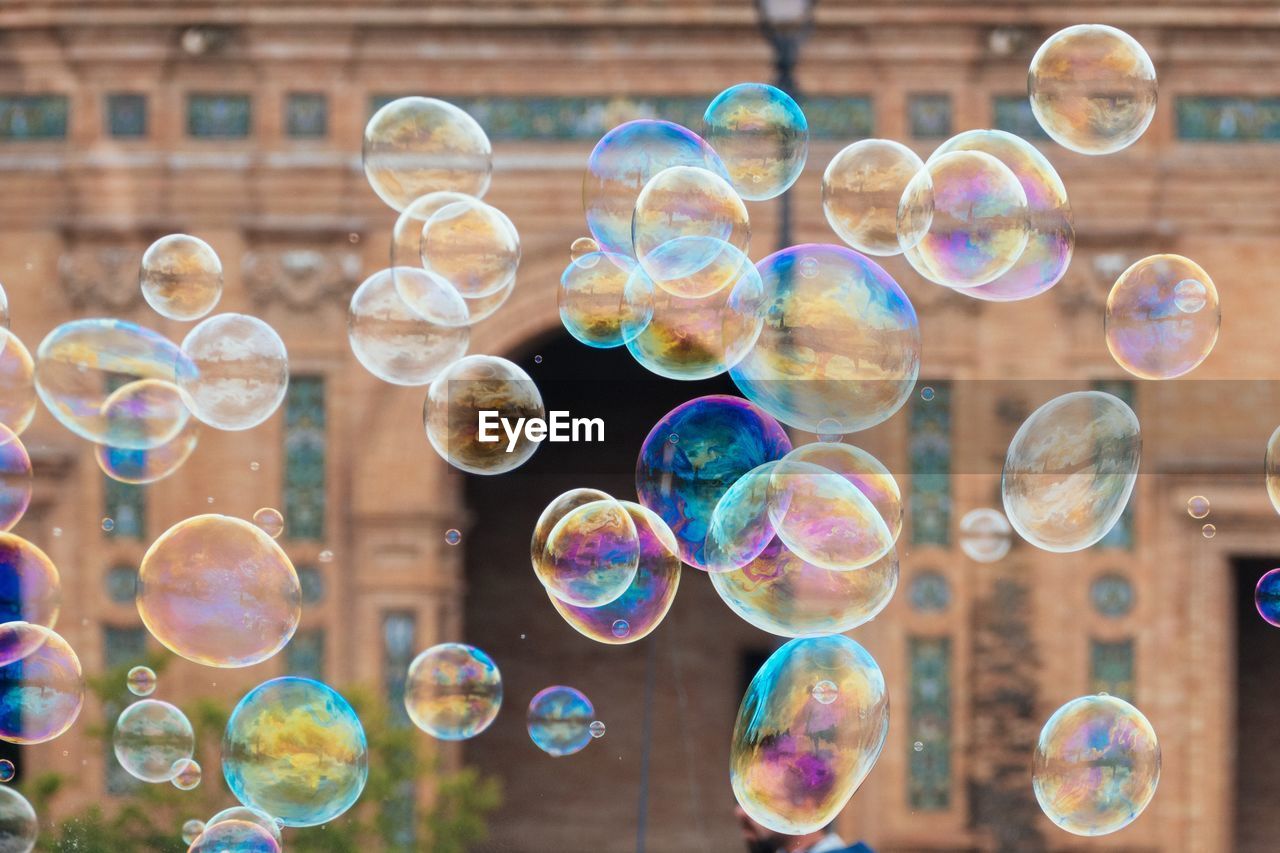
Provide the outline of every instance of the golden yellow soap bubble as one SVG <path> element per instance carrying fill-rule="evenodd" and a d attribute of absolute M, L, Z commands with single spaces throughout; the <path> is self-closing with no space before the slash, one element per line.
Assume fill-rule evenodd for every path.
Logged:
<path fill-rule="evenodd" d="M 898 209 L 905 190 L 912 180 L 924 167 L 924 163 L 915 152 L 898 142 L 885 139 L 868 139 L 856 142 L 841 150 L 829 163 L 822 179 L 823 209 L 828 223 L 840 238 L 851 247 L 866 254 L 885 256 L 900 254 L 904 248 L 898 236 Z"/>
<path fill-rule="evenodd" d="M 399 211 L 424 194 L 441 191 L 452 191 L 480 197 L 488 190 L 492 169 L 492 151 L 490 142 L 480 125 L 461 108 L 439 99 L 423 97 L 404 97 L 389 102 L 376 111 L 365 127 L 362 152 L 364 171 L 371 187 L 384 202 Z"/>
<path fill-rule="evenodd" d="M 171 320 L 186 321 L 198 319 L 209 313 L 217 304 L 222 294 L 223 274 L 221 261 L 208 243 L 194 236 L 183 234 L 171 234 L 157 240 L 144 253 L 141 264 L 140 285 L 145 300 L 157 313 Z"/>
<path fill-rule="evenodd" d="M 545 421 L 546 414 L 540 391 L 525 371 L 508 359 L 484 355 L 471 355 L 456 361 L 438 375 L 429 388 L 424 407 L 424 427 L 431 446 L 454 467 L 475 474 L 500 474 L 520 466 L 532 456 L 539 444 L 523 427 L 532 419 Z"/>

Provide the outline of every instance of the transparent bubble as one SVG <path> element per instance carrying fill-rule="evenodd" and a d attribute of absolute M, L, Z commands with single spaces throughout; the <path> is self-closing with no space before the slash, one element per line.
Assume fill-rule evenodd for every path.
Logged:
<path fill-rule="evenodd" d="M 20 438 L 4 424 L 0 423 L 0 531 L 9 531 L 20 521 L 29 506 L 32 494 L 32 462 Z"/>
<path fill-rule="evenodd" d="M 1026 193 L 1029 236 L 1025 247 L 1015 262 L 1007 271 L 985 284 L 960 290 L 965 295 L 988 301 L 1011 301 L 1027 299 L 1046 291 L 1057 283 L 1067 271 L 1074 250 L 1075 236 L 1072 212 L 1064 185 L 1050 161 L 1032 144 L 1013 134 L 998 130 L 973 130 L 954 136 L 937 149 L 930 159 L 952 151 L 979 151 L 995 157 L 1012 171 Z"/>
<path fill-rule="evenodd" d="M 140 283 L 143 296 L 149 306 L 162 316 L 171 320 L 186 321 L 198 319 L 208 314 L 217 304 L 222 294 L 223 282 L 223 271 L 221 262 L 214 250 L 203 240 L 186 234 L 171 234 L 154 242 L 144 253 L 141 264 Z"/>
<path fill-rule="evenodd" d="M 832 704 L 838 697 L 838 688 L 835 683 L 827 679 L 823 679 L 815 684 L 812 691 L 812 695 L 815 700 L 821 704 L 826 705 Z"/>
<path fill-rule="evenodd" d="M 1216 288 L 1206 272 L 1193 261 L 1177 254 L 1152 255 L 1133 264 L 1116 281 L 1108 297 L 1105 318 L 1107 345 L 1115 361 L 1127 371 L 1143 379 L 1168 379 L 1186 374 L 1199 365 L 1211 352 L 1218 338 L 1221 316 Z M 1192 280 L 1204 286 L 1205 304 L 1197 311 L 1189 313 L 1179 308 L 1177 288 Z"/>
<path fill-rule="evenodd" d="M 114 520 L 108 517 L 107 518 L 103 518 L 100 526 L 103 531 L 108 533 L 114 530 L 115 524 Z"/>
<path fill-rule="evenodd" d="M 634 578 L 622 595 L 599 607 L 579 607 L 564 602 L 549 593 L 552 604 L 569 625 L 581 634 L 595 641 L 612 645 L 634 643 L 649 635 L 666 616 L 674 600 L 679 585 L 681 565 L 675 538 L 666 523 L 652 511 L 636 503 L 621 501 L 620 503 L 630 515 L 636 529 L 639 543 L 638 567 Z"/>
<path fill-rule="evenodd" d="M 1265 454 L 1264 468 L 1267 491 L 1273 507 L 1280 514 L 1280 427 L 1278 427 L 1269 438 Z"/>
<path fill-rule="evenodd" d="M 567 603 L 583 607 L 598 607 L 616 599 L 630 586 L 637 572 L 640 548 L 637 531 L 630 513 L 619 503 L 610 498 L 579 506 L 566 513 L 550 532 L 541 560 L 535 563 L 540 579 L 551 594 Z"/>
<path fill-rule="evenodd" d="M 632 221 L 637 199 L 642 189 L 655 174 L 674 166 L 695 166 L 728 178 L 724 164 L 714 150 L 699 136 L 686 128 L 670 122 L 644 119 L 624 123 L 606 133 L 595 146 L 589 157 L 583 184 L 583 199 L 587 225 L 601 251 L 635 257 L 632 240 Z"/>
<path fill-rule="evenodd" d="M 256 526 L 273 539 L 278 539 L 284 531 L 285 525 L 283 516 L 277 508 L 263 507 L 254 512 L 253 522 Z"/>
<path fill-rule="evenodd" d="M 10 328 L 10 315 L 8 299 L 4 287 L 0 284 L 0 327 L 6 330 Z"/>
<path fill-rule="evenodd" d="M 539 445 L 522 430 L 513 442 L 501 425 L 504 420 L 513 430 L 519 420 L 546 419 L 540 391 L 525 371 L 508 359 L 484 355 L 472 355 L 461 359 L 446 368 L 430 385 L 424 406 L 424 427 L 432 448 L 453 466 L 469 473 L 490 475 L 504 473 L 520 466 L 532 456 Z M 481 412 L 487 413 L 486 432 L 481 434 Z"/>
<path fill-rule="evenodd" d="M 779 539 L 799 557 L 820 567 L 835 570 L 860 570 L 883 557 L 893 548 L 894 539 L 887 525 L 869 498 L 846 478 L 821 466 L 797 460 L 793 451 L 776 464 L 770 475 L 768 515 Z"/>
<path fill-rule="evenodd" d="M 827 826 L 847 803 L 881 754 L 889 726 L 888 692 L 879 666 L 864 648 L 846 636 L 794 639 L 775 651 L 754 676 L 740 705 L 731 744 L 730 777 L 736 800 L 751 818 L 770 830 L 800 836 Z M 814 703 L 811 696 L 815 682 L 829 680 L 836 688 L 836 698 L 829 704 Z"/>
<path fill-rule="evenodd" d="M 926 386 L 921 389 L 920 396 L 924 402 L 929 402 L 933 400 L 935 396 L 935 392 L 933 388 L 929 386 Z"/>
<path fill-rule="evenodd" d="M 549 503 L 542 513 L 535 525 L 530 548 L 531 561 L 536 575 L 540 578 L 551 575 L 553 570 L 551 566 L 545 564 L 546 548 L 551 532 L 556 526 L 570 511 L 593 502 L 613 500 L 607 493 L 595 489 L 585 488 L 576 488 L 563 493 Z"/>
<path fill-rule="evenodd" d="M 154 699 L 144 699 L 127 706 L 117 719 L 112 737 L 112 743 L 117 761 L 129 774 L 145 782 L 158 783 L 173 780 L 181 767 L 180 762 L 191 758 L 194 753 L 195 739 L 193 727 L 183 712 L 172 704 Z"/>
<path fill-rule="evenodd" d="M 789 248 L 767 257 L 758 266 L 770 301 L 758 341 L 746 357 L 731 370 L 732 379 L 744 395 L 786 424 L 810 432 L 837 429 L 842 434 L 866 429 L 887 419 L 902 406 L 913 389 L 919 371 L 920 332 L 915 310 L 904 292 L 890 276 L 873 261 L 843 246 L 810 244 Z M 803 273 L 805 262 L 813 262 L 812 276 Z"/>
<path fill-rule="evenodd" d="M 741 266 L 750 263 L 746 256 L 752 234 L 745 204 L 726 180 L 713 172 L 695 166 L 675 166 L 659 172 L 647 182 L 637 198 L 632 227 L 632 233 L 636 259 L 654 283 L 675 295 L 688 298 L 707 296 L 736 281 L 741 275 Z"/>
<path fill-rule="evenodd" d="M 155 690 L 157 686 L 157 674 L 148 666 L 135 666 L 128 671 L 126 679 L 126 686 L 133 695 L 144 697 L 150 696 Z"/>
<path fill-rule="evenodd" d="M 1004 558 L 1011 548 L 1012 528 L 1005 516 L 997 510 L 988 508 L 977 508 L 965 514 L 960 523 L 960 544 L 963 551 L 969 558 L 981 563 L 994 563 Z"/>
<path fill-rule="evenodd" d="M 579 341 L 595 348 L 610 348 L 625 345 L 628 335 L 640 334 L 649 323 L 653 309 L 652 299 L 639 298 L 629 302 L 626 297 L 627 283 L 636 267 L 635 262 L 626 256 L 604 253 L 588 253 L 570 262 L 562 274 L 558 294 L 559 313 L 565 329 Z"/>
<path fill-rule="evenodd" d="M 196 840 L 204 831 L 206 827 L 205 823 L 197 819 L 189 819 L 183 823 L 181 833 L 182 841 L 189 845 L 193 844 Z"/>
<path fill-rule="evenodd" d="M 1133 822 L 1149 804 L 1156 790 L 1160 774 L 1161 754 L 1155 731 L 1140 710 L 1121 699 L 1103 694 L 1079 697 L 1063 705 L 1048 720 L 1039 735 L 1034 756 L 1032 779 L 1035 795 L 1045 815 L 1059 827 L 1077 836 L 1099 836 L 1118 831 Z"/>
<path fill-rule="evenodd" d="M 817 442 L 796 448 L 786 457 L 791 461 L 816 465 L 840 475 L 867 497 L 887 527 L 893 542 L 897 541 L 902 529 L 904 512 L 900 488 L 888 468 L 870 453 L 854 445 L 834 442 Z"/>
<path fill-rule="evenodd" d="M 737 480 L 763 463 L 779 459 L 791 450 L 791 442 L 776 420 L 754 404 L 736 397 L 713 395 L 693 399 L 668 412 L 651 430 L 641 448 L 637 462 L 636 483 L 639 502 L 662 518 L 670 527 L 678 543 L 680 557 L 686 563 L 705 570 L 708 565 L 704 550 L 709 526 L 716 504 Z M 678 443 L 668 440 L 672 434 L 680 436 Z"/>
<path fill-rule="evenodd" d="M 444 205 L 430 216 L 422 227 L 420 243 L 421 264 L 426 270 L 440 276 L 453 285 L 461 296 L 474 298 L 491 295 L 501 290 L 514 280 L 521 255 L 519 235 L 511 220 L 498 209 L 478 199 L 469 197 Z"/>
<path fill-rule="evenodd" d="M 179 366 L 178 383 L 193 414 L 206 424 L 222 430 L 245 430 L 264 422 L 278 409 L 285 396 L 288 382 L 288 358 L 284 344 L 275 330 L 258 318 L 242 314 L 227 313 L 213 316 L 196 325 L 183 340 L 182 351 L 190 361 Z"/>
<path fill-rule="evenodd" d="M 143 557 L 138 574 L 136 604 L 145 626 L 162 645 L 182 657 L 207 666 L 230 668 L 249 666 L 269 659 L 291 639 L 301 617 L 301 586 L 291 561 L 275 542 L 259 528 L 240 519 L 208 513 L 180 521 L 158 538 Z"/>
<path fill-rule="evenodd" d="M 361 722 L 347 701 L 333 689 L 315 680 L 284 676 L 260 684 L 243 697 L 229 718 L 222 746 L 222 769 L 229 788 L 241 803 L 269 814 L 288 827 L 313 826 L 328 822 L 347 811 L 361 795 L 368 777 L 367 741 Z"/>
<path fill-rule="evenodd" d="M 1202 519 L 1208 516 L 1210 512 L 1210 504 L 1209 499 L 1201 495 L 1196 495 L 1187 500 L 1187 511 L 1190 516 L 1195 519 Z"/>
<path fill-rule="evenodd" d="M 445 532 L 445 540 L 448 545 L 456 545 L 460 543 L 462 538 L 460 531 L 452 528 Z"/>
<path fill-rule="evenodd" d="M 527 730 L 535 745 L 551 756 L 560 757 L 571 755 L 582 750 L 591 740 L 590 724 L 594 719 L 594 707 L 585 695 L 572 687 L 562 686 L 552 686 L 544 689 L 534 696 L 529 705 L 527 717 Z"/>
<path fill-rule="evenodd" d="M 170 399 L 166 390 L 178 382 L 179 374 L 190 373 L 194 366 L 178 347 L 154 331 L 116 319 L 88 319 L 63 323 L 47 335 L 38 348 L 35 375 L 37 392 L 51 414 L 72 432 L 94 443 L 129 449 L 149 449 L 171 440 L 190 417 L 181 399 Z M 157 384 L 129 387 L 139 380 L 162 380 Z M 113 389 L 122 393 L 111 406 L 107 405 Z M 157 426 L 145 422 L 154 415 L 162 419 Z"/>
<path fill-rule="evenodd" d="M 0 740 L 23 745 L 47 742 L 61 735 L 75 722 L 83 705 L 85 685 L 80 662 L 75 652 L 61 636 L 49 629 L 28 623 L 17 622 L 4 624 L 2 648 L 19 648 L 27 653 L 0 667 Z"/>
<path fill-rule="evenodd" d="M 60 574 L 54 564 L 42 550 L 25 539 L 8 532 L 0 532 L 0 624 L 23 622 L 46 628 L 55 627 L 62 599 Z M 10 645 L 9 641 L 21 639 L 17 634 L 0 641 L 0 664 L 10 662 L 21 656 L 20 648 Z"/>
<path fill-rule="evenodd" d="M 29 853 L 34 849 L 39 832 L 39 825 L 36 813 L 25 797 L 14 788 L 6 787 L 0 789 L 0 849 L 10 853 Z"/>
<path fill-rule="evenodd" d="M 192 790 L 198 786 L 202 779 L 202 769 L 198 762 L 188 758 L 179 760 L 173 764 L 171 781 L 175 788 L 185 791 Z"/>
<path fill-rule="evenodd" d="M 94 454 L 99 467 L 105 475 L 119 482 L 134 484 L 143 484 L 156 482 L 169 476 L 182 467 L 197 447 L 199 439 L 199 422 L 192 417 L 174 439 L 160 446 L 144 450 L 112 447 L 105 445 L 95 445 Z"/>
<path fill-rule="evenodd" d="M 1044 404 L 1023 422 L 1009 446 L 1002 476 L 1003 506 L 1008 519 L 1019 535 L 1038 548 L 1055 552 L 1074 552 L 1098 543 L 1120 518 L 1134 487 L 1140 462 L 1141 440 L 1138 418 L 1122 400 L 1101 391 L 1067 393 Z"/>
<path fill-rule="evenodd" d="M 1274 626 L 1280 627 L 1280 569 L 1272 569 L 1264 574 L 1259 580 L 1255 588 L 1255 606 L 1259 614 L 1265 621 Z"/>
<path fill-rule="evenodd" d="M 998 158 L 978 150 L 958 150 L 932 156 L 909 184 L 899 205 L 898 230 L 905 257 L 918 274 L 932 282 L 954 288 L 964 288 L 987 284 L 1009 271 L 1021 256 L 1029 240 L 1028 197 L 1014 172 Z"/>
<path fill-rule="evenodd" d="M 238 805 L 223 810 L 217 813 L 207 821 L 207 826 L 211 827 L 226 821 L 240 821 L 255 824 L 266 831 L 277 843 L 282 843 L 281 825 L 276 819 L 257 809 Z"/>
<path fill-rule="evenodd" d="M 602 721 L 596 720 L 591 723 L 588 728 L 591 738 L 598 739 L 604 736 L 606 732 L 606 726 Z"/>
<path fill-rule="evenodd" d="M 743 83 L 731 87 L 720 93 L 709 105 L 703 117 L 707 141 L 723 159 L 734 187 L 745 200 L 759 201 L 774 198 L 792 186 L 801 174 L 807 159 L 809 135 L 808 123 L 799 105 L 787 94 L 774 86 L 758 83 Z"/>
<path fill-rule="evenodd" d="M 328 563 L 333 561 L 334 555 L 332 551 L 328 549 L 320 551 L 319 558 L 320 563 Z"/>
<path fill-rule="evenodd" d="M 822 177 L 823 209 L 828 223 L 841 240 L 860 252 L 880 256 L 898 255 L 903 251 L 898 235 L 898 208 L 906 188 L 914 177 L 924 169 L 924 162 L 910 149 L 898 142 L 884 139 L 865 139 L 847 146 L 832 159 Z"/>
<path fill-rule="evenodd" d="M 1216 534 L 1217 530 L 1214 524 L 1209 523 L 1202 526 L 1202 534 L 1205 539 L 1212 539 Z"/>
<path fill-rule="evenodd" d="M 472 646 L 458 643 L 447 643 L 434 646 L 420 653 L 409 666 L 405 687 L 404 703 L 410 719 L 425 732 L 440 740 L 457 741 L 472 738 L 486 730 L 497 716 L 503 699 L 502 678 L 497 666 L 485 652 Z"/>
<path fill-rule="evenodd" d="M 588 255 L 599 252 L 599 245 L 592 237 L 579 237 L 573 241 L 570 247 L 570 261 L 577 261 Z"/>
<path fill-rule="evenodd" d="M 187 853 L 280 853 L 282 847 L 266 830 L 254 823 L 236 820 L 225 820 L 216 825 L 208 826 L 190 846 Z"/>
<path fill-rule="evenodd" d="M 425 194 L 440 191 L 453 191 L 481 198 L 489 187 L 492 169 L 492 151 L 490 142 L 480 125 L 468 114 L 454 105 L 433 98 L 405 97 L 387 103 L 371 117 L 364 130 L 363 163 L 366 177 L 376 194 L 397 212 Z"/>
<path fill-rule="evenodd" d="M 1202 310 L 1208 302 L 1208 290 L 1202 282 L 1192 279 L 1185 279 L 1177 284 L 1174 289 L 1174 301 L 1177 308 L 1184 313 L 1196 313 Z"/>
<path fill-rule="evenodd" d="M 913 745 L 913 750 L 916 752 L 922 752 L 924 748 L 924 744 L 920 741 L 915 741 Z"/>
<path fill-rule="evenodd" d="M 382 270 L 367 278 L 352 296 L 348 314 L 348 338 L 352 351 L 365 369 L 380 379 L 398 385 L 413 386 L 426 385 L 448 365 L 465 355 L 470 342 L 470 331 L 466 324 L 468 310 L 465 301 L 447 281 L 422 269 L 402 267 L 395 270 Z M 431 315 L 446 322 L 430 322 L 422 311 L 410 308 L 397 291 L 397 280 L 412 288 L 417 297 L 417 309 L 429 306 Z"/>
<path fill-rule="evenodd" d="M 34 364 L 31 355 L 18 337 L 6 329 L 0 329 L 0 423 L 9 427 L 12 432 L 19 435 L 26 429 L 34 416 L 37 399 Z"/>
<path fill-rule="evenodd" d="M 1082 154 L 1097 155 L 1112 153 L 1130 145 L 1140 137 L 1154 118 L 1157 98 L 1156 72 L 1148 54 L 1136 40 L 1119 29 L 1103 25 L 1075 25 L 1057 32 L 1042 44 L 1031 61 L 1028 77 L 1028 88 L 1032 110 L 1041 127 L 1060 145 Z"/>

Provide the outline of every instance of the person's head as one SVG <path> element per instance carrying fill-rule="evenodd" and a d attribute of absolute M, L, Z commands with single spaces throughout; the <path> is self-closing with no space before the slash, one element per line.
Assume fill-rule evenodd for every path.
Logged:
<path fill-rule="evenodd" d="M 804 850 L 821 839 L 827 833 L 826 829 L 800 836 L 783 834 L 765 827 L 753 820 L 740 805 L 735 805 L 735 812 L 746 848 L 749 853 L 789 853 L 789 851 Z"/>

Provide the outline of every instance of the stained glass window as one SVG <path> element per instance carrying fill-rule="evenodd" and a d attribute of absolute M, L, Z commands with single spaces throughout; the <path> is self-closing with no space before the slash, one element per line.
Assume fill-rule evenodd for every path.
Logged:
<path fill-rule="evenodd" d="M 911 399 L 909 420 L 910 488 L 909 502 L 913 544 L 948 545 L 950 537 L 951 504 L 950 469 L 951 443 L 951 390 L 948 382 L 936 382 L 929 386 L 933 389 L 932 399 L 924 400 L 918 394 Z"/>
<path fill-rule="evenodd" d="M 121 627 L 103 626 L 104 668 L 108 671 L 115 671 L 123 668 L 146 663 L 146 629 L 140 626 Z M 115 756 L 110 737 L 104 740 L 105 782 L 107 792 L 113 796 L 134 793 L 140 789 L 140 782 L 121 767 Z M 103 703 L 104 720 L 113 722 L 123 709 L 125 702 L 120 699 L 109 699 Z"/>
<path fill-rule="evenodd" d="M 304 566 L 297 567 L 297 572 L 301 588 L 302 600 L 304 604 L 314 604 L 319 602 L 324 598 L 325 587 L 323 574 L 316 566 Z"/>
<path fill-rule="evenodd" d="M 1026 139 L 1048 139 L 1048 135 L 1043 129 L 1034 115 L 1027 94 L 995 95 L 992 101 L 993 123 L 995 128 L 1017 135 Z"/>
<path fill-rule="evenodd" d="M 67 134 L 69 109 L 68 96 L 56 94 L 0 94 L 0 140 L 13 141 L 63 139 Z"/>
<path fill-rule="evenodd" d="M 1178 139 L 1192 141 L 1225 142 L 1280 141 L 1280 97 L 1228 96 L 1178 96 L 1175 102 Z"/>
<path fill-rule="evenodd" d="M 114 138 L 136 138 L 145 137 L 147 133 L 147 99 L 145 95 L 137 93 L 110 93 L 105 98 L 107 133 Z"/>
<path fill-rule="evenodd" d="M 910 95 L 907 102 L 908 120 L 911 135 L 915 138 L 922 139 L 944 138 L 951 135 L 952 121 L 952 107 L 950 94 L 942 93 L 920 93 Z"/>
<path fill-rule="evenodd" d="M 285 133 L 292 138 L 322 138 L 327 135 L 328 125 L 327 97 L 322 93 L 289 93 L 285 101 Z"/>
<path fill-rule="evenodd" d="M 1090 639 L 1090 688 L 1093 693 L 1105 692 L 1128 701 L 1133 701 L 1135 684 L 1134 643 L 1132 639 L 1124 639 L 1116 641 L 1106 641 Z"/>
<path fill-rule="evenodd" d="M 299 376 L 291 378 L 285 402 L 284 516 L 287 520 L 286 536 L 298 540 L 321 540 L 325 534 L 326 484 L 326 419 L 324 378 L 317 376 Z"/>
<path fill-rule="evenodd" d="M 1090 587 L 1090 600 L 1099 614 L 1112 618 L 1120 618 L 1131 612 L 1134 602 L 1134 593 L 1132 585 L 1128 579 L 1118 574 L 1105 574 L 1095 578 Z"/>
<path fill-rule="evenodd" d="M 220 139 L 245 138 L 249 136 L 251 125 L 251 98 L 245 94 L 213 93 L 189 94 L 187 107 L 189 135 L 195 138 Z"/>
<path fill-rule="evenodd" d="M 949 583 L 943 575 L 935 571 L 928 570 L 917 573 L 911 583 L 909 595 L 911 606 L 919 612 L 928 613 L 944 612 L 950 604 L 951 594 Z"/>
<path fill-rule="evenodd" d="M 396 723 L 407 725 L 409 721 L 404 705 L 405 688 L 408 668 L 416 654 L 415 649 L 416 619 L 413 612 L 387 612 L 383 621 L 384 681 L 385 693 L 390 706 L 391 718 Z"/>
<path fill-rule="evenodd" d="M 146 535 L 146 494 L 144 486 L 122 483 L 104 475 L 103 480 L 103 516 L 113 521 L 110 530 L 104 530 L 104 535 L 114 538 L 125 539 L 144 539 Z M 135 451 L 144 455 L 146 451 Z"/>
<path fill-rule="evenodd" d="M 1121 516 L 1109 532 L 1098 543 L 1098 548 L 1107 548 L 1131 550 L 1134 546 L 1134 522 L 1136 498 L 1136 486 Z M 1105 392 L 1117 397 L 1136 410 L 1134 382 L 1126 380 L 1103 380 L 1093 383 L 1094 390 Z"/>
<path fill-rule="evenodd" d="M 323 628 L 311 628 L 297 631 L 285 647 L 286 667 L 288 674 L 318 680 L 324 679 L 325 646 L 325 633 Z"/>
<path fill-rule="evenodd" d="M 129 565 L 118 565 L 110 568 L 105 577 L 105 584 L 108 596 L 112 602 L 123 604 L 133 603 L 135 599 L 137 574 L 135 568 Z"/>
<path fill-rule="evenodd" d="M 910 637 L 909 645 L 910 695 L 908 745 L 908 800 L 911 808 L 928 811 L 948 809 L 951 798 L 951 642 L 947 637 Z"/>

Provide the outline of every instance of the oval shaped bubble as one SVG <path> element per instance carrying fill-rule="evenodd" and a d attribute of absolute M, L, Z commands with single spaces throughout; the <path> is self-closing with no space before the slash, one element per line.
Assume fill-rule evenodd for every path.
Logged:
<path fill-rule="evenodd" d="M 472 738 L 486 730 L 496 718 L 502 703 L 503 693 L 501 674 L 491 657 L 476 647 L 459 643 L 447 643 L 434 646 L 420 653 L 409 666 L 405 689 L 404 704 L 409 717 L 419 728 L 438 739 L 456 741 Z"/>
<path fill-rule="evenodd" d="M 222 294 L 223 284 L 223 271 L 220 259 L 210 245 L 199 238 L 184 234 L 171 234 L 157 240 L 146 250 L 141 261 L 140 286 L 144 298 L 150 307 L 165 318 L 180 321 L 195 320 L 208 314 L 217 304 Z"/>
<path fill-rule="evenodd" d="M 488 190 L 492 169 L 492 151 L 490 142 L 480 125 L 465 111 L 445 101 L 423 97 L 403 97 L 384 104 L 369 120 L 364 131 L 362 156 L 365 175 L 374 192 L 389 206 L 399 211 L 424 194 L 441 191 L 452 191 L 480 197 Z"/>
<path fill-rule="evenodd" d="M 544 689 L 534 696 L 529 705 L 527 717 L 527 729 L 530 737 L 539 748 L 553 757 L 564 757 L 581 751 L 592 739 L 589 727 L 595 716 L 594 706 L 585 695 L 572 687 L 562 686 L 553 686 Z"/>
<path fill-rule="evenodd" d="M 34 416 L 37 400 L 34 362 L 28 350 L 18 337 L 6 329 L 1 329 L 0 334 L 0 421 L 16 434 L 21 435 L 29 425 Z"/>
<path fill-rule="evenodd" d="M 155 691 L 157 684 L 157 675 L 149 666 L 134 666 L 128 672 L 126 678 L 126 686 L 132 695 L 143 697 L 149 696 Z"/>
<path fill-rule="evenodd" d="M 624 593 L 636 576 L 640 551 L 638 534 L 630 513 L 619 503 L 611 498 L 574 507 L 558 521 L 548 536 L 543 557 L 535 566 L 547 569 L 538 576 L 552 595 L 567 603 L 584 607 L 596 607 L 609 603 Z"/>
<path fill-rule="evenodd" d="M 558 306 L 562 323 L 567 331 L 580 342 L 596 348 L 610 348 L 624 345 L 630 337 L 640 333 L 647 327 L 653 312 L 652 298 L 628 301 L 626 297 L 627 284 L 636 266 L 634 261 L 622 255 L 596 252 L 583 254 L 571 261 L 562 274 L 558 294 Z"/>
<path fill-rule="evenodd" d="M 745 200 L 760 201 L 774 198 L 789 189 L 801 175 L 807 159 L 809 135 L 808 122 L 801 108 L 792 97 L 775 86 L 759 83 L 742 83 L 723 90 L 708 106 L 703 117 L 707 140 L 724 161 L 734 187 Z"/>
<path fill-rule="evenodd" d="M 997 510 L 986 508 L 979 508 L 966 513 L 961 520 L 959 543 L 966 555 L 977 562 L 984 563 L 997 562 L 1007 554 L 1011 548 L 1012 528 L 1004 515 Z"/>
<path fill-rule="evenodd" d="M 4 424 L 0 422 L 0 531 L 8 531 L 19 522 L 29 506 L 32 494 L 32 462 L 20 438 Z"/>
<path fill-rule="evenodd" d="M 1147 257 L 1133 264 L 1117 279 L 1107 299 L 1104 326 L 1108 348 L 1117 364 L 1136 376 L 1146 379 L 1169 379 L 1189 373 L 1209 355 L 1217 341 L 1221 322 L 1221 312 L 1216 287 L 1206 272 L 1196 262 L 1178 255 L 1164 254 Z"/>
<path fill-rule="evenodd" d="M 866 139 L 854 143 L 841 150 L 828 164 L 823 177 L 823 209 L 828 223 L 843 241 L 860 252 L 881 256 L 898 255 L 904 250 L 898 235 L 898 208 L 906 188 L 914 177 L 924 169 L 924 163 L 915 152 L 898 142 L 885 139 Z"/>
<path fill-rule="evenodd" d="M 16 632 L 27 636 L 15 642 L 5 639 L 4 648 L 20 648 L 26 651 L 24 655 L 0 667 L 0 740 L 23 745 L 42 743 L 52 740 L 67 731 L 76 720 L 83 706 L 85 686 L 81 664 L 74 650 L 60 635 L 50 629 L 27 623 L 6 623 L 5 634 Z"/>
<path fill-rule="evenodd" d="M 180 760 L 192 758 L 195 746 L 195 735 L 191 724 L 183 712 L 171 704 L 160 700 L 144 699 L 128 706 L 118 717 L 112 736 L 113 749 L 118 762 L 129 774 L 145 782 L 154 783 L 169 781 L 174 778 Z"/>
<path fill-rule="evenodd" d="M 265 421 L 278 409 L 285 396 L 289 377 L 287 353 L 283 342 L 273 328 L 258 318 L 243 314 L 227 313 L 208 318 L 193 328 L 183 340 L 182 351 L 186 358 L 177 371 L 178 384 L 191 411 L 203 422 L 218 429 L 234 431 L 249 429 Z"/>
<path fill-rule="evenodd" d="M 520 420 L 545 419 L 546 414 L 541 394 L 535 383 L 523 369 L 507 359 L 484 355 L 472 355 L 458 360 L 442 371 L 430 385 L 424 406 L 424 428 L 432 448 L 453 466 L 469 473 L 492 475 L 504 473 L 520 466 L 532 456 L 538 446 L 522 429 L 513 443 L 500 425 L 504 420 L 513 429 Z M 481 417 L 486 419 L 485 434 L 481 434 Z"/>
<path fill-rule="evenodd" d="M 470 329 L 462 322 L 467 312 L 465 302 L 455 289 L 446 282 L 421 269 L 401 268 L 395 274 L 405 279 L 415 279 L 415 291 L 422 299 L 430 301 L 433 315 L 450 316 L 455 320 L 451 325 L 432 323 L 421 313 L 412 309 L 404 302 L 396 288 L 396 278 L 391 270 L 380 270 L 365 280 L 352 296 L 348 313 L 348 339 L 353 353 L 364 368 L 378 378 L 396 385 L 413 386 L 427 385 L 447 366 L 465 355 L 470 341 Z"/>

